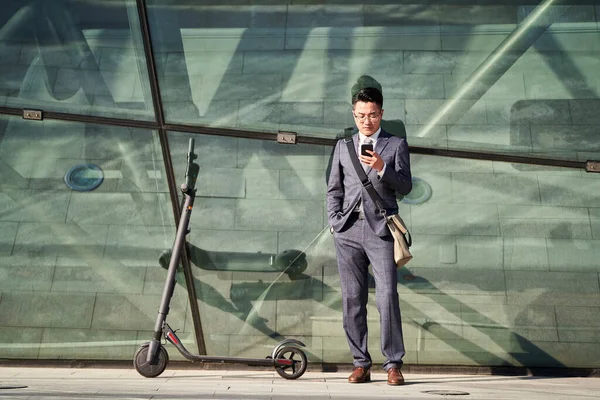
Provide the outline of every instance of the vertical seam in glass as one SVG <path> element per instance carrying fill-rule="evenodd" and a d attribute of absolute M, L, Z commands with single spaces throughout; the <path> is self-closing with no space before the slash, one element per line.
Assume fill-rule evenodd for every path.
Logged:
<path fill-rule="evenodd" d="M 152 100 L 156 118 L 159 125 L 158 132 L 159 138 L 161 145 L 171 200 L 176 227 L 180 221 L 177 217 L 181 213 L 181 208 L 178 201 L 177 191 L 178 189 L 175 180 L 167 134 L 165 127 L 165 122 L 156 67 L 155 59 L 153 51 L 146 3 L 145 0 L 136 0 L 141 29 L 142 39 L 148 72 Z M 186 284 L 194 328 L 199 354 L 206 354 L 206 349 L 194 282 L 186 246 L 185 246 L 181 256 L 181 262 L 183 267 Z"/>

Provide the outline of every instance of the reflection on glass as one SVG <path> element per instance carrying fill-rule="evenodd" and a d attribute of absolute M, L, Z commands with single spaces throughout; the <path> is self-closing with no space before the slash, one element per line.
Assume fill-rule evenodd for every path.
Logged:
<path fill-rule="evenodd" d="M 433 187 L 431 198 L 423 204 L 407 206 L 414 241 L 413 254 L 418 254 L 410 266 L 411 274 L 402 274 L 404 285 L 401 296 L 405 299 L 404 314 L 422 331 L 417 337 L 419 363 L 442 358 L 452 359 L 456 362 L 493 365 L 578 366 L 592 366 L 591 359 L 598 354 L 589 343 L 595 329 L 587 320 L 591 304 L 600 304 L 600 291 L 596 281 L 597 267 L 590 264 L 599 238 L 596 211 L 598 180 L 579 171 L 532 167 L 516 168 L 508 163 L 413 156 L 412 169 Z"/>
<path fill-rule="evenodd" d="M 290 130 L 304 135 L 333 138 L 355 133 L 349 98 L 355 85 L 369 76 L 385 95 L 384 129 L 407 137 L 410 145 L 583 160 L 599 158 L 598 129 L 600 35 L 598 31 L 599 2 L 558 6 L 549 0 L 535 4 L 339 4 L 205 5 L 198 2 L 147 0 L 162 100 L 168 122 L 262 131 Z M 413 261 L 398 272 L 408 352 L 406 363 L 596 367 L 599 356 L 600 289 L 598 282 L 600 219 L 597 176 L 569 169 L 412 155 L 413 172 L 426 184 L 399 202 L 400 209 L 414 236 Z M 0 117 L 0 348 L 8 358 L 128 359 L 152 329 L 166 272 L 157 263 L 173 243 L 174 231 L 161 149 L 155 132 L 87 124 L 24 121 L 15 117 Z M 279 337 L 297 337 L 306 343 L 312 361 L 350 362 L 341 324 L 341 308 L 335 256 L 324 213 L 325 179 L 331 148 L 306 145 L 284 146 L 271 142 L 215 136 L 195 136 L 201 165 L 197 201 L 188 242 L 208 354 L 263 357 Z M 0 106 L 154 120 L 135 1 L 54 0 L 46 1 L 7 0 L 0 12 Z M 183 177 L 188 135 L 171 132 L 169 137 L 176 182 Z M 175 293 L 170 320 L 194 340 L 182 285 Z M 66 186 L 70 170 L 75 170 L 70 183 L 80 183 L 83 191 Z M 370 340 L 377 341 L 379 324 L 373 319 Z M 103 175 L 88 175 L 87 165 L 97 165 Z M 369 308 L 369 318 L 377 318 L 377 310 Z"/>
<path fill-rule="evenodd" d="M 174 225 L 161 150 L 156 132 L 90 124 L 49 121 L 25 121 L 17 117 L 0 117 L 0 326 L 2 355 L 9 358 L 130 359 L 138 344 L 152 329 L 166 274 L 158 262 L 161 251 L 171 246 L 174 235 Z M 84 190 L 71 189 L 65 176 L 81 165 L 94 165 L 102 170 L 103 179 Z M 175 299 L 172 315 L 184 328 L 186 296 L 183 289 Z M 87 182 L 76 180 L 81 185 Z"/>
<path fill-rule="evenodd" d="M 321 337 L 313 338 L 314 330 L 309 316 L 323 305 L 323 288 L 330 285 L 323 282 L 322 264 L 323 254 L 331 251 L 327 244 L 331 236 L 327 227 L 323 202 L 325 191 L 323 171 L 330 151 L 329 147 L 301 145 L 288 147 L 271 142 L 213 136 L 179 134 L 171 132 L 168 139 L 173 159 L 179 159 L 186 153 L 188 137 L 194 137 L 200 170 L 197 182 L 197 196 L 188 237 L 190 254 L 207 350 L 212 355 L 264 357 L 276 342 L 284 338 L 297 338 L 307 344 L 309 357 L 321 359 Z M 183 176 L 182 166 L 175 165 L 175 176 Z M 331 296 L 336 297 L 335 290 L 331 289 Z"/>
<path fill-rule="evenodd" d="M 592 366 L 600 352 L 589 342 L 596 340 L 596 327 L 588 318 L 599 316 L 600 295 L 596 265 L 600 216 L 597 206 L 600 181 L 579 171 L 541 168 L 518 169 L 508 163 L 412 155 L 412 171 L 431 187 L 426 201 L 408 202 L 399 200 L 399 209 L 413 236 L 413 260 L 398 272 L 408 364 L 464 364 L 468 365 L 580 367 Z M 334 247 L 324 216 L 325 176 L 331 148 L 305 145 L 292 146 L 254 140 L 195 135 L 200 171 L 197 186 L 198 192 L 188 241 L 205 340 L 209 354 L 262 357 L 273 343 L 284 337 L 295 337 L 307 344 L 309 361 L 343 363 L 352 361 L 341 324 L 341 299 Z M 190 135 L 170 132 L 169 140 L 174 160 L 184 156 Z M 373 301 L 368 309 L 371 346 L 379 347 L 378 314 Z M 289 254 L 280 264 L 272 263 L 275 256 Z M 374 279 L 369 290 L 375 296 Z M 184 174 L 180 165 L 176 175 Z"/>
<path fill-rule="evenodd" d="M 37 108 L 43 110 L 147 120 L 154 120 L 153 110 L 137 12 L 136 2 L 132 0 L 122 0 L 106 2 L 88 0 L 16 1 L 4 2 L 0 15 L 0 105 L 21 108 Z"/>
<path fill-rule="evenodd" d="M 515 3 L 487 5 L 433 3 L 424 5 L 388 4 L 355 4 L 299 5 L 281 1 L 276 5 L 206 5 L 177 0 L 167 5 L 160 1 L 150 0 L 148 4 L 166 116 L 169 121 L 221 127 L 274 132 L 278 130 L 296 131 L 303 135 L 336 138 L 353 125 L 349 93 L 361 75 L 369 75 L 380 83 L 385 99 L 385 119 L 403 122 L 411 145 L 458 149 L 479 150 L 577 160 L 577 151 L 599 150 L 595 136 L 599 122 L 591 110 L 597 108 L 600 90 L 596 67 L 600 54 L 600 39 L 596 17 L 598 4 L 557 6 L 554 1 L 545 1 L 536 6 Z"/>

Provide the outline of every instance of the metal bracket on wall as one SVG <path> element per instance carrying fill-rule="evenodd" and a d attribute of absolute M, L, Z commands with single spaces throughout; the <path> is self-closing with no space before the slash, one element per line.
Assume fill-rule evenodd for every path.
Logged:
<path fill-rule="evenodd" d="M 281 131 L 277 133 L 277 141 L 278 143 L 287 144 L 297 144 L 297 133 L 295 132 L 287 132 Z"/>
<path fill-rule="evenodd" d="M 40 110 L 30 110 L 24 109 L 22 115 L 23 119 L 30 120 L 42 120 L 43 118 L 42 111 Z"/>
<path fill-rule="evenodd" d="M 600 171 L 600 161 L 590 160 L 589 159 L 586 163 L 585 170 L 586 168 L 586 172 L 592 172 L 599 173 Z"/>

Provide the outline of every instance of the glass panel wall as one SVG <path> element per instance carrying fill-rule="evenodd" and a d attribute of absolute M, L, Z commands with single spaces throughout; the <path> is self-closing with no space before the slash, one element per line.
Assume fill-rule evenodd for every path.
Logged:
<path fill-rule="evenodd" d="M 385 98 L 383 127 L 392 133 L 408 136 L 410 145 L 523 154 L 576 160 L 581 151 L 598 151 L 597 129 L 600 122 L 594 111 L 599 103 L 600 82 L 596 72 L 600 57 L 600 39 L 596 17 L 599 6 L 592 4 L 555 6 L 552 1 L 541 2 L 538 6 L 506 2 L 484 5 L 465 2 L 429 2 L 412 6 L 392 1 L 348 5 L 344 2 L 304 5 L 283 1 L 262 5 L 245 5 L 177 0 L 167 5 L 162 1 L 148 0 L 148 5 L 161 82 L 161 91 L 167 119 L 174 122 L 262 131 L 296 131 L 303 135 L 333 138 L 354 131 L 350 101 L 351 93 L 362 85 L 380 85 Z"/>
<path fill-rule="evenodd" d="M 598 358 L 596 317 L 600 309 L 599 265 L 596 261 L 600 236 L 598 229 L 598 180 L 596 175 L 569 169 L 531 167 L 498 162 L 454 159 L 412 155 L 413 173 L 432 188 L 429 199 L 410 205 L 403 211 L 410 223 L 414 237 L 414 259 L 409 265 L 410 273 L 398 272 L 402 279 L 401 295 L 405 319 L 414 333 L 419 363 L 572 367 L 592 367 Z"/>
<path fill-rule="evenodd" d="M 339 299 L 334 289 L 326 296 L 323 291 L 331 286 L 323 278 L 324 262 L 330 268 L 334 267 L 331 241 L 324 204 L 325 186 L 325 171 L 331 150 L 330 146 L 284 146 L 274 142 L 170 132 L 169 143 L 173 159 L 185 159 L 189 138 L 194 137 L 200 170 L 196 186 L 197 192 L 188 238 L 193 274 L 208 355 L 225 355 L 263 358 L 271 353 L 275 344 L 286 337 L 296 337 L 308 345 L 308 356 L 315 360 L 322 360 L 323 332 L 315 328 L 312 317 L 319 310 L 329 310 L 333 317 L 341 312 Z M 176 177 L 184 177 L 185 163 L 174 164 Z M 342 335 L 341 325 L 331 328 Z"/>
<path fill-rule="evenodd" d="M 198 135 L 169 132 L 170 160 L 164 160 L 154 110 L 136 0 L 53 0 L 47 1 L 7 0 L 0 12 L 0 111 L 12 113 L 23 108 L 70 113 L 83 122 L 28 121 L 12 116 L 0 116 L 0 343 L 0 357 L 18 359 L 131 359 L 139 344 L 150 339 L 166 274 L 159 260 L 172 245 L 175 233 L 165 166 L 172 163 L 177 184 L 183 181 L 189 137 L 195 138 L 200 172 L 196 204 L 188 237 L 195 288 L 208 354 L 264 358 L 280 338 L 302 339 L 312 362 L 345 363 L 352 361 L 341 324 L 341 301 L 333 242 L 327 226 L 324 197 L 331 146 L 287 145 L 246 138 L 254 133 L 296 131 L 303 137 L 331 139 L 355 134 L 350 97 L 361 86 L 378 86 L 384 95 L 383 129 L 406 138 L 414 150 L 420 147 L 542 157 L 580 161 L 600 159 L 598 109 L 600 84 L 596 71 L 600 59 L 599 2 L 556 6 L 554 2 L 475 4 L 480 2 L 429 2 L 425 4 L 322 2 L 269 1 L 268 5 L 179 0 L 146 0 L 162 106 L 168 123 L 241 130 L 240 136 Z M 401 214 L 412 230 L 414 259 L 398 273 L 408 364 L 516 365 L 566 367 L 596 367 L 598 356 L 600 301 L 600 217 L 598 176 L 573 169 L 419 155 L 412 153 L 413 192 L 398 200 Z M 195 336 L 184 278 L 179 276 L 168 320 L 191 350 Z M 87 123 L 92 115 L 155 122 L 156 131 Z M 370 349 L 380 363 L 378 318 L 372 286 L 369 307 Z M 170 346 L 170 358 L 183 358 Z"/>
<path fill-rule="evenodd" d="M 90 124 L 52 121 L 26 121 L 16 117 L 0 117 L 0 352 L 2 358 L 79 359 L 131 359 L 139 341 L 150 340 L 167 272 L 158 263 L 160 253 L 171 247 L 174 236 L 174 222 L 160 145 L 156 132 Z M 182 287 L 175 295 L 170 318 L 193 339 L 193 326 L 187 316 L 187 292 Z"/>
<path fill-rule="evenodd" d="M 412 171 L 418 179 L 413 194 L 399 201 L 400 213 L 413 232 L 413 260 L 398 272 L 408 363 L 512 366 L 593 367 L 600 355 L 597 344 L 600 297 L 598 254 L 600 235 L 598 199 L 600 180 L 583 172 L 556 168 L 519 168 L 507 163 L 412 155 Z M 264 357 L 282 337 L 295 337 L 307 343 L 310 361 L 347 363 L 352 361 L 342 328 L 340 291 L 332 236 L 329 232 L 324 209 L 325 179 L 331 148 L 308 145 L 291 146 L 256 140 L 170 133 L 170 145 L 175 159 L 184 158 L 189 137 L 195 137 L 200 171 L 189 240 L 199 306 L 209 354 Z M 379 320 L 372 285 L 368 310 L 371 354 L 377 362 L 384 362 L 379 351 Z M 176 174 L 183 177 L 183 162 Z"/>
<path fill-rule="evenodd" d="M 0 11 L 0 105 L 18 108 L 34 108 L 51 111 L 146 120 L 154 120 L 152 101 L 135 0 L 121 0 L 101 2 L 90 0 L 59 0 L 45 1 L 5 0 Z"/>

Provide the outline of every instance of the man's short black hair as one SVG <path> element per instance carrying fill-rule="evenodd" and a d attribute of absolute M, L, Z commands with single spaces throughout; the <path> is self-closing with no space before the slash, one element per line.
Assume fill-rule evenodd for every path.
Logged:
<path fill-rule="evenodd" d="M 358 101 L 365 102 L 373 102 L 381 108 L 383 107 L 383 96 L 380 90 L 376 88 L 368 87 L 360 90 L 352 97 L 352 105 L 354 106 Z"/>

